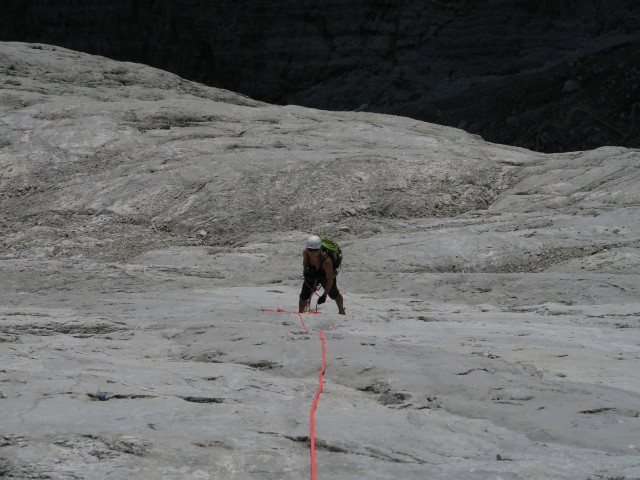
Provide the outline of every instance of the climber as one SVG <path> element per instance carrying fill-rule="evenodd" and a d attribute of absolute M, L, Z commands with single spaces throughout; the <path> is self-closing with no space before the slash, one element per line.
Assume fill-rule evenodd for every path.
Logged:
<path fill-rule="evenodd" d="M 314 235 L 307 238 L 306 247 L 303 251 L 303 272 L 304 280 L 299 300 L 299 312 L 303 313 L 311 301 L 311 297 L 319 283 L 323 287 L 324 293 L 319 298 L 317 303 L 320 304 L 324 303 L 328 294 L 331 299 L 335 300 L 340 315 L 346 313 L 343 304 L 343 297 L 337 288 L 336 277 L 342 258 L 342 253 L 336 243 L 328 239 Z"/>

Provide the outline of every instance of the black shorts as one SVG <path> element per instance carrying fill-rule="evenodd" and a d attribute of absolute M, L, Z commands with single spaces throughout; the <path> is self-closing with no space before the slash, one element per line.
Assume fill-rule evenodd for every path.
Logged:
<path fill-rule="evenodd" d="M 325 287 L 327 282 L 326 277 L 322 276 L 305 276 L 300 295 L 300 300 L 307 300 L 311 297 L 312 293 L 312 289 L 319 284 Z M 330 298 L 335 300 L 340 294 L 335 276 L 332 287 L 328 294 Z"/>

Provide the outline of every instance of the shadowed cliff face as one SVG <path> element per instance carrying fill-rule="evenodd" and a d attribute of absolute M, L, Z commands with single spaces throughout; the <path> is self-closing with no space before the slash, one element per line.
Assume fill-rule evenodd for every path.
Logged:
<path fill-rule="evenodd" d="M 196 81 L 246 94 L 253 98 L 277 104 L 295 104 L 331 110 L 366 110 L 400 115 L 465 129 L 494 142 L 516 145 L 547 152 L 591 149 L 603 145 L 640 146 L 640 33 L 640 6 L 632 0 L 596 1 L 404 1 L 298 2 L 281 0 L 269 2 L 243 1 L 116 1 L 103 4 L 71 1 L 49 2 L 7 0 L 0 23 L 0 40 L 15 40 L 56 44 L 76 50 L 157 66 Z"/>

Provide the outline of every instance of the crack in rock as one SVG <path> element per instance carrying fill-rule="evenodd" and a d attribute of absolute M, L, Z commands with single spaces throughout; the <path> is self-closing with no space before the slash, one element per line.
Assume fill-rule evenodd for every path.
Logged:
<path fill-rule="evenodd" d="M 276 362 L 265 360 L 254 362 L 238 362 L 241 364 L 254 368 L 258 370 L 267 370 L 279 368 L 283 366 Z"/>
<path fill-rule="evenodd" d="M 198 362 L 211 363 L 221 363 L 221 361 L 217 358 L 225 354 L 223 352 L 216 350 L 210 350 L 206 351 L 193 354 L 186 353 L 181 355 L 179 359 Z"/>
<path fill-rule="evenodd" d="M 485 368 L 473 368 L 466 371 L 455 374 L 460 376 L 464 375 L 467 375 L 475 371 L 483 371 L 488 373 L 492 373 L 490 371 Z"/>
<path fill-rule="evenodd" d="M 96 393 L 87 393 L 88 397 L 95 401 L 105 401 L 113 399 L 137 399 L 158 398 L 154 395 L 140 394 L 119 394 L 111 395 L 105 392 L 100 392 Z"/>
<path fill-rule="evenodd" d="M 188 396 L 184 397 L 179 397 L 186 401 L 196 403 L 224 403 L 225 399 L 224 398 L 214 397 L 203 397 L 191 396 Z"/>
<path fill-rule="evenodd" d="M 29 324 L 25 325 L 10 325 L 0 328 L 0 334 L 28 334 L 40 336 L 50 336 L 56 334 L 65 334 L 84 337 L 89 336 L 112 333 L 125 330 L 124 328 L 108 324 L 81 324 L 77 325 L 69 324 L 50 324 L 46 325 Z"/>

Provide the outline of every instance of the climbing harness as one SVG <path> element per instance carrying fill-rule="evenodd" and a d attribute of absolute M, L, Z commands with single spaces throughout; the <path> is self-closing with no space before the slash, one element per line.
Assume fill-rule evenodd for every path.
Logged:
<path fill-rule="evenodd" d="M 316 305 L 315 312 L 312 311 L 311 306 L 314 293 L 319 299 L 320 295 L 317 292 L 319 286 L 317 280 L 314 280 L 314 282 L 313 286 L 309 285 L 305 278 L 304 282 L 307 287 L 311 290 L 311 294 L 308 301 L 303 313 L 318 313 L 318 303 L 316 303 Z"/>

